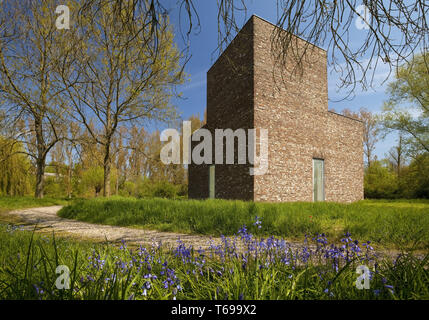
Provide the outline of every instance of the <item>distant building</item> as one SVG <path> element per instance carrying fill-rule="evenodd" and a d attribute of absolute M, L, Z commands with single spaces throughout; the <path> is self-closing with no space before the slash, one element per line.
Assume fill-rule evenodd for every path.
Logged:
<path fill-rule="evenodd" d="M 300 75 L 293 75 L 296 64 L 293 58 L 289 58 L 284 71 L 286 75 L 282 80 L 276 68 L 271 48 L 271 37 L 276 26 L 256 16 L 252 16 L 235 38 L 209 70 L 207 74 L 207 124 L 203 127 L 211 131 L 222 128 L 240 129 L 263 128 L 268 129 L 268 169 L 265 175 L 249 175 L 250 164 L 189 165 L 189 198 L 218 198 L 276 202 L 297 201 L 323 201 L 350 202 L 363 199 L 363 122 L 328 111 L 327 54 L 325 50 L 312 45 L 306 56 Z M 295 37 L 294 45 L 301 46 L 307 43 L 303 40 Z"/>
<path fill-rule="evenodd" d="M 53 177 L 57 178 L 59 176 L 55 173 L 53 173 L 45 172 L 44 175 L 46 177 Z"/>

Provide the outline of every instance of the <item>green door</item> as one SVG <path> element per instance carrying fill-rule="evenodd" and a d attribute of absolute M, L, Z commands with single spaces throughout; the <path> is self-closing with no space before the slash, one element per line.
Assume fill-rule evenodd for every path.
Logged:
<path fill-rule="evenodd" d="M 325 200 L 324 189 L 324 160 L 320 159 L 313 159 L 313 201 L 323 201 Z"/>
<path fill-rule="evenodd" d="M 209 198 L 214 199 L 215 197 L 215 165 L 210 165 L 209 168 Z"/>

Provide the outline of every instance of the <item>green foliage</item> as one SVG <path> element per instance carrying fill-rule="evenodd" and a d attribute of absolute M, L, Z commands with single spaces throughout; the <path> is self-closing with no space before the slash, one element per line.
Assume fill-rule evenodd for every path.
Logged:
<path fill-rule="evenodd" d="M 429 199 L 429 152 L 419 156 L 414 160 L 411 163 L 406 173 L 403 178 L 404 180 L 404 185 L 407 195 L 413 197 L 421 198 L 425 198 Z"/>
<path fill-rule="evenodd" d="M 429 291 L 428 256 L 421 259 L 408 253 L 402 255 L 395 260 L 387 258 L 377 260 L 377 267 L 371 262 L 364 261 L 371 270 L 370 290 L 358 290 L 355 284 L 357 279 L 356 268 L 361 262 L 354 260 L 333 264 L 333 259 L 297 261 L 285 252 L 261 252 L 256 256 L 244 252 L 245 260 L 240 256 L 206 252 L 201 254 L 198 250 L 182 245 L 171 251 L 162 246 L 142 247 L 130 250 L 124 243 L 121 247 L 105 244 L 95 244 L 84 241 L 77 242 L 20 230 L 13 226 L 0 226 L 0 299 L 69 300 L 91 299 L 98 300 L 144 300 L 199 299 L 215 300 L 232 299 L 236 300 L 319 299 L 325 300 L 342 299 L 429 299 Z M 66 265 L 70 271 L 70 289 L 60 290 L 55 286 L 58 275 L 55 268 L 60 265 Z"/>
<path fill-rule="evenodd" d="M 396 75 L 396 80 L 389 84 L 388 92 L 390 96 L 389 100 L 385 103 L 383 116 L 385 127 L 392 130 L 397 130 L 404 134 L 407 138 L 406 142 L 413 151 L 419 151 L 423 150 L 429 153 L 429 75 L 427 69 L 427 60 L 429 57 L 429 52 L 424 55 L 417 55 L 411 62 L 400 67 Z"/>
<path fill-rule="evenodd" d="M 365 198 L 391 199 L 396 197 L 398 192 L 398 182 L 397 177 L 395 174 L 387 164 L 380 161 L 373 161 L 370 166 L 365 169 L 364 188 Z"/>
<path fill-rule="evenodd" d="M 153 193 L 154 197 L 167 198 L 171 199 L 175 197 L 177 193 L 177 190 L 174 185 L 166 181 L 161 181 L 157 183 L 156 183 L 154 187 Z"/>
<path fill-rule="evenodd" d="M 126 181 L 123 187 L 120 191 L 120 196 L 129 196 L 137 198 L 169 198 L 167 199 L 183 198 L 187 193 L 187 185 L 182 184 L 180 185 L 175 185 L 169 182 L 164 180 L 160 181 L 154 181 L 150 179 L 147 178 L 143 179 L 138 179 L 137 182 Z"/>
<path fill-rule="evenodd" d="M 30 163 L 28 159 L 25 155 L 17 153 L 23 151 L 23 147 L 21 143 L 14 143 L 5 139 L 0 136 L 0 195 L 7 195 L 11 196 L 28 194 L 31 190 L 31 180 Z"/>
<path fill-rule="evenodd" d="M 45 189 L 44 191 L 46 196 L 56 198 L 63 197 L 65 194 L 65 187 L 63 183 L 61 183 L 61 179 L 54 177 L 48 176 L 50 177 L 45 177 Z"/>
<path fill-rule="evenodd" d="M 103 187 L 104 183 L 104 172 L 103 167 L 99 166 L 94 166 L 92 167 L 91 167 L 83 173 L 82 182 L 86 187 L 92 189 L 93 193 L 93 195 L 98 196 L 100 193 Z"/>
<path fill-rule="evenodd" d="M 370 167 L 365 168 L 364 186 L 365 198 L 374 199 L 389 199 L 406 198 L 410 199 L 423 198 L 429 198 L 429 153 L 423 153 L 412 160 L 408 166 L 402 166 L 398 177 L 398 172 L 386 160 L 380 161 L 373 161 Z"/>
<path fill-rule="evenodd" d="M 0 197 L 0 209 L 8 210 L 25 209 L 25 208 L 40 207 L 56 205 L 65 205 L 69 203 L 65 200 L 61 199 L 57 199 L 46 197 L 42 199 L 31 197 L 33 196 L 18 197 L 16 196 L 12 197 Z"/>
<path fill-rule="evenodd" d="M 338 239 L 348 230 L 359 240 L 371 240 L 381 245 L 394 246 L 412 245 L 416 242 L 421 247 L 429 248 L 429 202 L 400 201 L 396 202 L 376 201 L 363 201 L 351 204 L 325 203 L 258 203 L 238 201 L 212 200 L 122 199 L 101 199 L 77 201 L 58 212 L 61 217 L 96 223 L 121 226 L 134 226 L 165 231 L 211 235 L 232 235 L 244 225 L 249 226 L 249 230 L 259 235 L 270 236 L 270 235 L 301 239 L 304 234 L 314 235 L 320 233 L 326 233 L 330 238 Z M 260 229 L 253 225 L 256 215 L 262 219 L 264 226 Z"/>

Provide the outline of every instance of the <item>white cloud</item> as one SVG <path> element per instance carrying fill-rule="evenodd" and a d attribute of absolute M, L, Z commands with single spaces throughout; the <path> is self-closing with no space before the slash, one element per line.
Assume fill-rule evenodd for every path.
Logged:
<path fill-rule="evenodd" d="M 394 80 L 395 73 L 395 69 L 390 70 L 390 65 L 386 63 L 380 58 L 377 59 L 373 61 L 366 73 L 367 82 L 370 87 L 364 89 L 361 83 L 357 83 L 353 93 L 356 98 L 376 94 L 385 93 L 388 83 Z M 341 76 L 345 76 L 345 71 L 341 75 L 341 71 L 335 72 L 333 65 L 328 72 L 328 90 L 330 99 L 336 100 L 341 99 L 347 96 L 349 91 L 352 89 L 352 86 L 348 87 L 338 88 L 341 84 Z M 356 81 L 359 82 L 363 77 L 363 72 L 356 66 L 355 72 Z M 370 61 L 369 59 L 362 60 L 362 65 L 364 68 L 368 65 Z M 346 64 L 342 63 L 337 68 L 337 70 L 346 70 Z"/>
<path fill-rule="evenodd" d="M 180 89 L 181 92 L 183 92 L 191 90 L 196 88 L 205 87 L 206 85 L 206 70 L 204 70 L 196 73 L 195 72 L 193 76 L 191 73 L 190 79 L 191 78 L 190 82 L 187 83 L 183 85 Z"/>

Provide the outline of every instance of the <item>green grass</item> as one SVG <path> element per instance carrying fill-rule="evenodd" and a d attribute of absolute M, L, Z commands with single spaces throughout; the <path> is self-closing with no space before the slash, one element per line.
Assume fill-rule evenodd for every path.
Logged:
<path fill-rule="evenodd" d="M 65 205 L 70 204 L 70 200 L 50 198 L 37 199 L 31 196 L 0 196 L 0 222 L 7 223 L 18 223 L 22 221 L 14 216 L 7 214 L 7 212 L 20 209 L 58 205 Z"/>
<path fill-rule="evenodd" d="M 340 239 L 347 230 L 358 240 L 370 240 L 381 246 L 400 248 L 409 247 L 424 249 L 429 248 L 429 201 L 421 200 L 414 201 L 410 200 L 382 201 L 367 200 L 349 204 L 327 203 L 258 203 L 238 201 L 212 200 L 198 201 L 200 200 L 134 199 L 106 199 L 79 200 L 59 211 L 59 216 L 88 222 L 112 225 L 136 227 L 158 230 L 217 236 L 222 235 L 228 236 L 236 233 L 243 225 L 247 225 L 250 230 L 261 236 L 279 236 L 291 239 L 303 239 L 305 234 L 312 235 L 324 233 L 332 239 Z M 262 226 L 260 230 L 253 226 L 256 215 L 262 219 Z"/>
<path fill-rule="evenodd" d="M 158 246 L 136 249 L 119 248 L 112 245 L 67 240 L 16 229 L 15 227 L 0 225 L 0 300 L 11 299 L 96 299 L 100 300 L 115 299 L 208 299 L 341 299 L 429 299 L 429 289 L 428 256 L 421 260 L 410 254 L 404 254 L 395 261 L 387 260 L 378 260 L 376 269 L 373 262 L 361 261 L 373 271 L 369 289 L 358 290 L 355 285 L 357 277 L 356 267 L 361 263 L 355 259 L 347 263 L 341 260 L 336 270 L 329 258 L 315 264 L 309 260 L 304 264 L 296 264 L 293 259 L 285 264 L 283 251 L 267 253 L 260 251 L 257 256 L 245 252 L 245 258 L 232 254 L 224 256 L 207 252 L 202 254 L 185 246 L 174 252 Z M 56 287 L 57 276 L 56 269 L 59 265 L 66 265 L 70 271 L 70 288 L 61 290 Z"/>
<path fill-rule="evenodd" d="M 65 205 L 69 203 L 69 200 L 62 199 L 48 198 L 38 199 L 31 196 L 25 196 L 21 197 L 17 196 L 12 197 L 2 196 L 0 198 L 0 210 L 6 211 L 29 208 L 34 207 L 38 207 L 58 205 Z"/>

